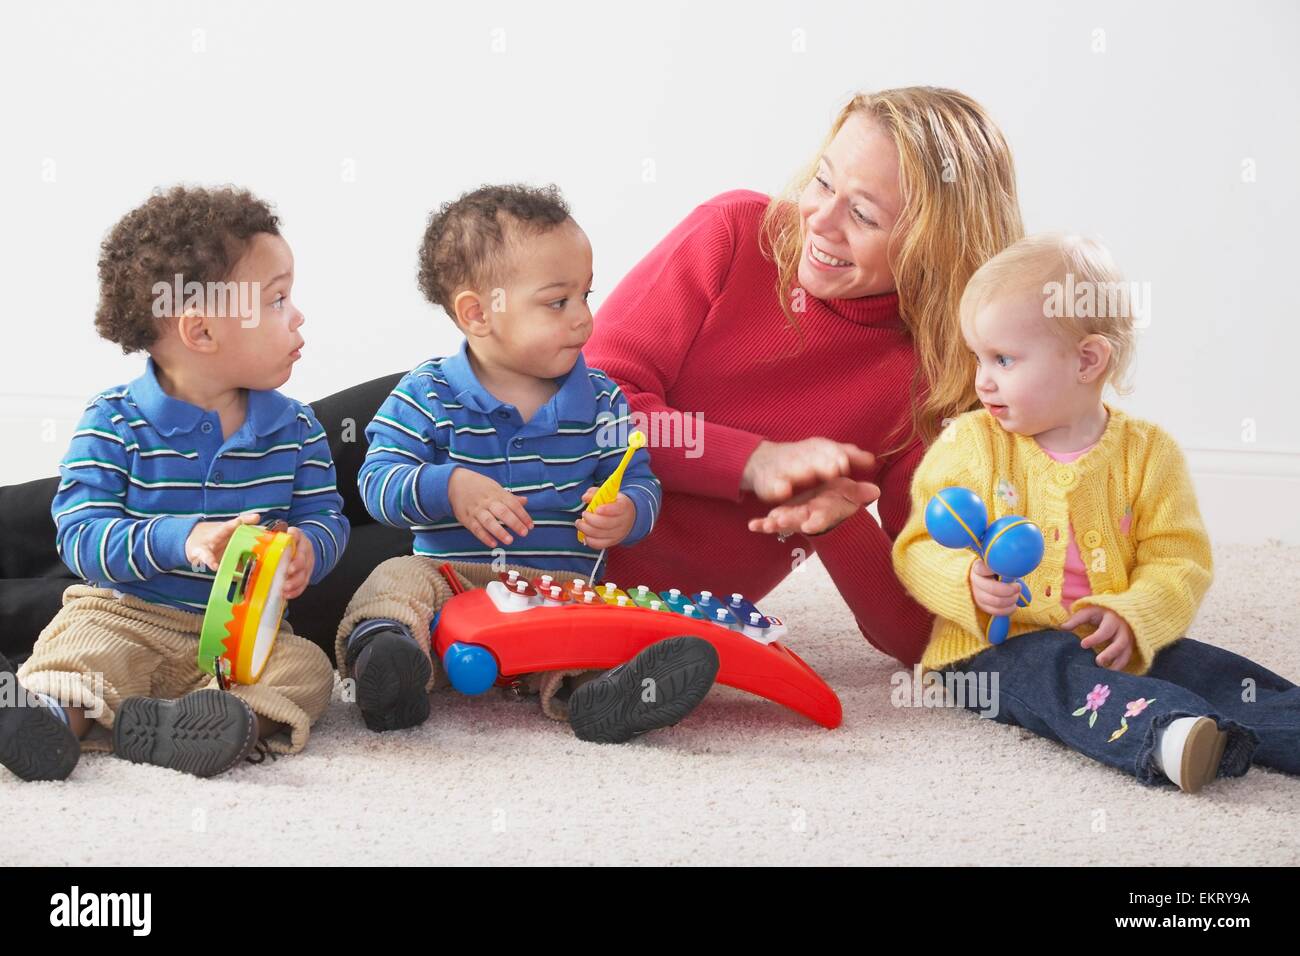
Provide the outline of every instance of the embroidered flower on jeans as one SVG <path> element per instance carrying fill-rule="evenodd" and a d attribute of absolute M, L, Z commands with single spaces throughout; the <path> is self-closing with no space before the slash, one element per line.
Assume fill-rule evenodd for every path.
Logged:
<path fill-rule="evenodd" d="M 1110 694 L 1110 689 L 1108 685 L 1097 684 L 1094 688 L 1087 696 L 1086 708 L 1095 711 L 1104 705 Z"/>
<path fill-rule="evenodd" d="M 1128 702 L 1124 716 L 1125 718 L 1139 716 L 1155 699 L 1138 698 L 1137 700 Z"/>
<path fill-rule="evenodd" d="M 1136 700 L 1128 702 L 1126 711 L 1121 720 L 1121 726 L 1113 732 L 1107 742 L 1114 742 L 1125 734 L 1129 728 L 1127 718 L 1139 716 L 1155 699 L 1140 698 Z"/>
<path fill-rule="evenodd" d="M 1110 689 L 1108 685 L 1097 684 L 1087 696 L 1084 706 L 1073 712 L 1072 716 L 1081 716 L 1089 712 L 1089 727 L 1095 725 L 1098 710 L 1103 706 L 1110 694 Z"/>

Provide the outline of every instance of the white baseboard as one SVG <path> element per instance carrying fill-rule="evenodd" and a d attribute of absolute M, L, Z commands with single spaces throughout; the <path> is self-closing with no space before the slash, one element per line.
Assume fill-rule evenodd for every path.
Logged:
<path fill-rule="evenodd" d="M 1184 448 L 1196 488 L 1200 510 L 1214 543 L 1258 544 L 1272 539 L 1287 544 L 1300 544 L 1300 453 L 1239 451 Z"/>

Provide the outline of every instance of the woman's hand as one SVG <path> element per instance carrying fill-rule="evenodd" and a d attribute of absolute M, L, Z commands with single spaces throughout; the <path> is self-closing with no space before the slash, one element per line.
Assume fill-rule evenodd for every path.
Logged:
<path fill-rule="evenodd" d="M 841 476 L 833 478 L 816 487 L 806 490 L 783 504 L 771 509 L 765 517 L 751 519 L 748 524 L 749 530 L 762 533 L 777 533 L 783 536 L 797 532 L 809 535 L 823 534 L 879 498 L 880 490 L 876 485 Z"/>
<path fill-rule="evenodd" d="M 874 456 L 852 444 L 837 442 L 821 436 L 797 442 L 761 442 L 747 460 L 741 479 L 741 490 L 753 491 L 762 501 L 784 502 L 799 488 L 851 475 L 853 469 L 868 470 L 875 466 Z"/>
<path fill-rule="evenodd" d="M 1089 606 L 1080 609 L 1060 626 L 1060 630 L 1070 630 L 1082 624 L 1096 624 L 1096 630 L 1081 640 L 1081 646 L 1090 649 L 1105 642 L 1110 642 L 1096 657 L 1096 663 L 1100 666 L 1114 670 L 1122 670 L 1132 657 L 1135 641 L 1132 630 L 1123 617 L 1113 610 L 1096 606 Z"/>

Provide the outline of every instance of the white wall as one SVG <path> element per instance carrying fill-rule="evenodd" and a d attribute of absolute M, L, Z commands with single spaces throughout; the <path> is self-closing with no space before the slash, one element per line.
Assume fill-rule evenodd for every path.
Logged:
<path fill-rule="evenodd" d="M 595 245 L 596 305 L 629 266 L 697 202 L 730 187 L 778 190 L 815 149 L 837 107 L 853 90 L 912 84 L 952 85 L 978 98 L 1001 123 L 1015 151 L 1028 227 L 1090 231 L 1107 240 L 1132 278 L 1153 284 L 1153 322 L 1141 339 L 1136 393 L 1123 401 L 1131 412 L 1164 423 L 1186 447 L 1217 539 L 1300 541 L 1300 509 L 1281 505 L 1300 490 L 1296 299 L 1286 284 L 1296 269 L 1300 150 L 1296 4 L 1160 3 L 661 3 L 529 3 L 389 6 L 329 3 L 35 3 L 0 7 L 0 282 L 7 310 L 0 360 L 1 483 L 52 474 L 86 396 L 135 376 L 141 360 L 122 356 L 93 334 L 97 244 L 112 222 L 156 186 L 180 181 L 243 184 L 275 202 L 299 263 L 295 297 L 308 314 L 307 348 L 287 391 L 308 400 L 458 346 L 450 321 L 424 304 L 414 283 L 415 250 L 429 209 L 467 188 L 496 180 L 557 181 Z"/>

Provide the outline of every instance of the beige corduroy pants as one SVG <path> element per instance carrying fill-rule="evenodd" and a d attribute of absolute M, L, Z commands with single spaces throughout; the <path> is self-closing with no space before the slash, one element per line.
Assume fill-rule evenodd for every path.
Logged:
<path fill-rule="evenodd" d="M 216 678 L 198 669 L 197 642 L 203 615 L 148 602 L 113 590 L 80 584 L 65 589 L 62 608 L 39 635 L 31 656 L 17 671 L 18 681 L 28 690 L 45 694 L 65 704 L 85 707 L 95 723 L 82 742 L 82 751 L 110 751 L 114 716 L 124 699 L 135 696 L 174 699 L 195 690 L 217 686 Z M 333 688 L 333 673 L 327 655 L 317 645 L 295 634 L 285 621 L 257 685 L 231 685 L 230 692 L 244 700 L 256 714 L 289 727 L 264 741 L 273 753 L 297 753 L 306 744 L 311 726 L 327 708 Z"/>
<path fill-rule="evenodd" d="M 445 562 L 420 555 L 407 555 L 390 559 L 377 566 L 350 601 L 337 631 L 336 654 L 340 676 L 346 680 L 350 677 L 346 661 L 348 637 L 361 621 L 378 618 L 393 620 L 403 624 L 426 654 L 430 654 L 430 630 L 433 618 L 455 592 L 438 568 L 444 563 L 450 564 L 464 587 L 481 587 L 496 579 L 500 570 L 517 572 L 528 579 L 547 574 L 569 576 L 569 572 L 550 571 L 514 564 L 495 566 L 489 563 L 458 561 Z M 556 696 L 566 677 L 574 678 L 571 684 L 580 683 L 602 672 L 598 671 L 566 670 L 526 675 L 522 682 L 521 690 L 539 696 L 543 713 L 555 720 L 568 720 L 567 703 Z M 431 654 L 433 665 L 428 690 L 449 683 L 439 661 Z"/>

